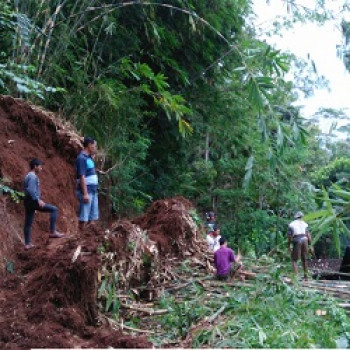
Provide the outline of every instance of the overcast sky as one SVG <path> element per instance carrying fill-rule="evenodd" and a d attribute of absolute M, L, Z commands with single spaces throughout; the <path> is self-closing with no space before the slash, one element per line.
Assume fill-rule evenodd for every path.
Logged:
<path fill-rule="evenodd" d="M 283 36 L 264 37 L 268 43 L 284 51 L 288 50 L 301 57 L 306 59 L 308 54 L 315 62 L 318 72 L 329 80 L 329 84 L 330 92 L 325 89 L 315 91 L 314 96 L 307 99 L 298 101 L 298 105 L 304 105 L 303 114 L 308 117 L 312 116 L 320 107 L 339 109 L 343 109 L 346 114 L 350 115 L 350 73 L 346 71 L 343 62 L 337 57 L 336 46 L 343 43 L 343 38 L 339 27 L 341 19 L 339 16 L 339 21 L 326 23 L 322 26 L 310 23 L 301 25 L 300 23 L 293 29 L 283 30 Z M 287 16 L 287 10 L 282 0 L 269 0 L 270 5 L 266 4 L 266 0 L 255 0 L 254 10 L 258 16 L 256 23 L 257 29 L 261 28 L 263 30 L 269 28 L 269 24 L 279 15 Z M 328 0 L 327 6 L 334 8 L 341 6 L 342 0 Z M 313 0 L 303 0 L 302 4 L 307 6 Z M 337 125 L 346 123 L 346 121 Z"/>

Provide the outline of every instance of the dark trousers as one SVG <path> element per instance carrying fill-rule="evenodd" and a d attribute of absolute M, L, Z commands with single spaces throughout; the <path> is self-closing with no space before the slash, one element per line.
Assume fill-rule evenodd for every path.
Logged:
<path fill-rule="evenodd" d="M 31 243 L 31 227 L 34 219 L 35 213 L 35 211 L 46 212 L 50 213 L 50 232 L 53 233 L 56 231 L 56 223 L 58 212 L 58 208 L 55 206 L 49 204 L 45 204 L 42 208 L 35 202 L 33 202 L 25 201 L 25 216 L 24 233 L 25 243 L 26 245 Z"/>

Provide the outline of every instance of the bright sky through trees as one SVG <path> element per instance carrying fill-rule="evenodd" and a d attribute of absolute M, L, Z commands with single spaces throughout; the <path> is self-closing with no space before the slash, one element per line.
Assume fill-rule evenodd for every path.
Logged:
<path fill-rule="evenodd" d="M 302 24 L 298 23 L 293 29 L 284 29 L 279 35 L 275 35 L 271 37 L 266 37 L 267 30 L 272 28 L 272 23 L 279 16 L 289 16 L 285 2 L 278 0 L 270 0 L 268 4 L 263 0 L 256 0 L 254 7 L 257 17 L 255 22 L 258 33 L 261 33 L 261 38 L 265 38 L 267 42 L 284 51 L 289 51 L 302 58 L 306 59 L 309 57 L 315 62 L 317 70 L 320 75 L 324 75 L 329 82 L 329 89 L 320 89 L 315 91 L 313 96 L 308 98 L 299 100 L 297 105 L 304 106 L 303 112 L 306 117 L 310 117 L 320 108 L 325 108 L 342 109 L 349 117 L 349 121 L 339 121 L 338 126 L 350 122 L 350 100 L 349 96 L 350 86 L 350 75 L 346 70 L 342 61 L 337 55 L 337 45 L 343 44 L 343 39 L 340 26 L 341 20 L 344 15 L 339 13 L 343 0 L 330 1 L 326 4 L 339 15 L 336 20 L 320 25 L 313 23 Z M 329 128 L 331 121 L 323 121 L 322 130 Z M 307 6 L 314 1 L 301 1 L 302 5 Z"/>

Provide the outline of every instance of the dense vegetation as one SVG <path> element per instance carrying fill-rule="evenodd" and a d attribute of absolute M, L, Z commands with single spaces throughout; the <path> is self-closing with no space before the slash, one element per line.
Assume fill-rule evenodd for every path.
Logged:
<path fill-rule="evenodd" d="M 334 142 L 325 144 L 318 131 L 305 123 L 298 108 L 292 106 L 298 96 L 293 82 L 284 77 L 293 67 L 299 67 L 299 77 L 309 75 L 302 83 L 304 92 L 309 92 L 317 82 L 305 64 L 291 55 L 284 54 L 258 39 L 250 19 L 254 15 L 251 0 L 218 0 L 214 1 L 176 0 L 170 2 L 74 0 L 26 1 L 0 2 L 0 92 L 30 99 L 60 113 L 84 133 L 95 137 L 104 153 L 100 166 L 111 171 L 101 181 L 112 186 L 108 190 L 114 212 L 122 216 L 140 213 L 152 200 L 181 194 L 192 200 L 202 212 L 213 210 L 217 211 L 223 233 L 246 252 L 260 255 L 284 243 L 286 224 L 295 210 L 315 211 L 325 202 L 330 210 L 314 216 L 322 234 L 332 234 L 338 245 L 341 233 L 347 231 L 337 207 L 332 207 L 331 198 L 315 200 L 314 188 L 329 188 L 338 178 L 338 170 L 348 172 L 347 159 L 337 157 L 345 154 Z M 327 20 L 329 16 L 320 0 L 315 6 L 316 12 L 298 6 L 292 1 L 286 1 L 292 20 Z"/>

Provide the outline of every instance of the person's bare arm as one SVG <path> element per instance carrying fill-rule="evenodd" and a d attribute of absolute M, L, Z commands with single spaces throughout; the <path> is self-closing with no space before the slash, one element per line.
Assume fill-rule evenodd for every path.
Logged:
<path fill-rule="evenodd" d="M 288 250 L 291 251 L 291 246 L 293 234 L 293 231 L 291 227 L 289 227 L 288 230 Z"/>
<path fill-rule="evenodd" d="M 89 197 L 87 189 L 86 180 L 85 182 L 85 177 L 86 176 L 82 175 L 80 177 L 80 184 L 81 190 L 83 194 L 83 199 L 85 203 L 88 203 L 89 201 Z"/>
<path fill-rule="evenodd" d="M 306 235 L 308 239 L 308 243 L 311 244 L 312 240 L 311 242 L 311 234 L 309 230 L 307 228 L 306 230 Z"/>

